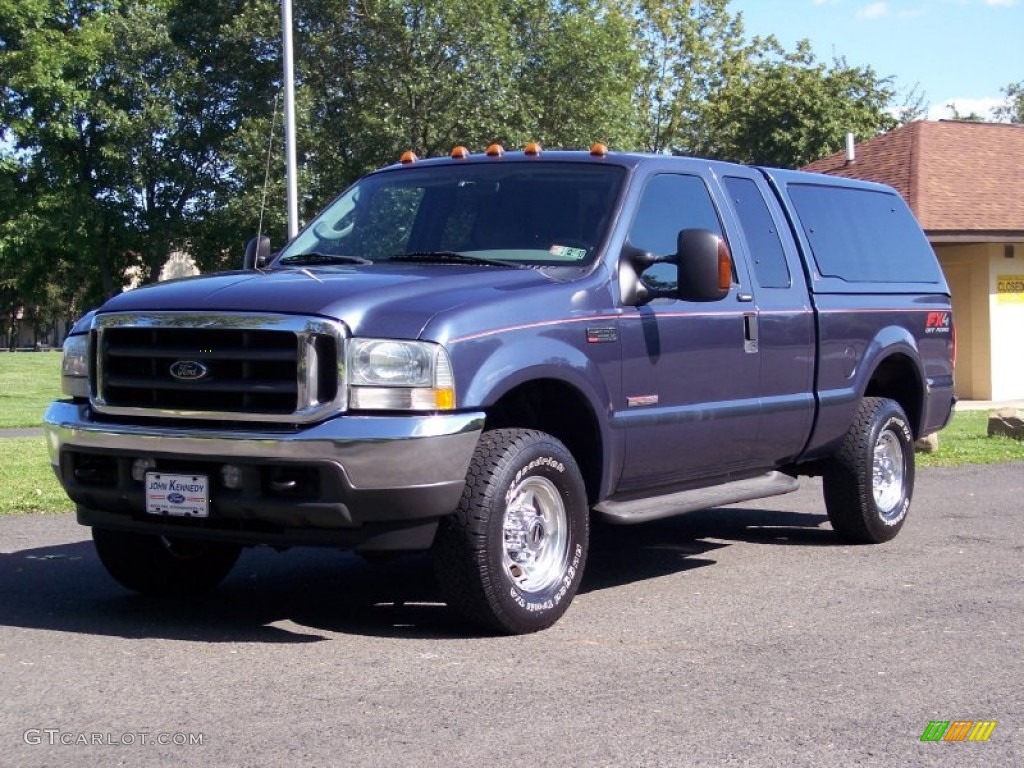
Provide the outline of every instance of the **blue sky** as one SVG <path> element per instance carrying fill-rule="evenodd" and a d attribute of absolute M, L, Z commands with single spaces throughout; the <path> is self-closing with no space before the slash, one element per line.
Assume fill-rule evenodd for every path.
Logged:
<path fill-rule="evenodd" d="M 952 116 L 946 105 L 954 102 L 961 113 L 975 112 L 987 117 L 989 109 L 1003 102 L 1002 88 L 1011 83 L 1024 81 L 1024 0 L 731 0 L 730 11 L 742 12 L 747 36 L 773 34 L 790 50 L 798 39 L 809 39 L 818 58 L 830 61 L 833 55 L 845 57 L 849 65 L 870 66 L 881 76 L 892 76 L 900 93 L 914 87 L 925 96 L 931 120 Z"/>

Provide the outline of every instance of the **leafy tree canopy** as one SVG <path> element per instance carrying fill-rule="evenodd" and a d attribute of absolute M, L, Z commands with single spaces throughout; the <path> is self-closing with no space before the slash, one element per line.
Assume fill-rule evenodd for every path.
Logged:
<path fill-rule="evenodd" d="M 840 59 L 822 63 L 804 42 L 787 52 L 773 38 L 749 40 L 727 0 L 311 0 L 296 5 L 295 25 L 301 208 L 306 218 L 360 174 L 395 160 L 405 148 L 426 156 L 444 154 L 459 143 L 477 152 L 494 140 L 516 147 L 535 139 L 550 148 L 584 148 L 599 140 L 617 149 L 700 155 L 792 167 L 838 149 L 849 130 L 863 139 L 915 115 L 897 113 L 893 81 Z M 75 314 L 120 289 L 130 267 L 150 281 L 172 249 L 187 249 L 205 270 L 239 263 L 242 243 L 259 229 L 280 240 L 285 228 L 279 3 L 275 0 L 0 0 L 0 302 L 24 304 L 31 319 L 44 325 Z M 1006 119 L 1020 120 L 1020 84 L 1009 87 Z"/>

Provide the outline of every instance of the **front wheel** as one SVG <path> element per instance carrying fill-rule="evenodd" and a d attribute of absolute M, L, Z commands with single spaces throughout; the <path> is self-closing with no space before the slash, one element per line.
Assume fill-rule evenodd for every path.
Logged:
<path fill-rule="evenodd" d="M 902 528 L 909 508 L 914 484 L 915 464 L 913 435 L 901 406 L 890 398 L 866 397 L 863 401 L 838 453 L 830 462 L 824 476 L 824 495 L 828 515 L 833 528 L 840 537 L 856 543 L 879 543 L 893 539 Z"/>
<path fill-rule="evenodd" d="M 110 575 L 127 589 L 153 596 L 183 597 L 196 595 L 213 589 L 229 572 L 239 557 L 241 547 L 215 542 L 209 542 L 105 529 L 94 528 L 92 532 L 94 542 L 99 558 Z"/>
<path fill-rule="evenodd" d="M 437 580 L 450 607 L 471 623 L 506 634 L 525 634 L 549 627 L 564 614 L 580 585 L 589 543 L 589 512 L 583 480 L 575 460 L 562 443 L 541 431 L 503 429 L 484 432 L 472 459 L 463 496 L 455 513 L 441 522 L 432 550 Z"/>

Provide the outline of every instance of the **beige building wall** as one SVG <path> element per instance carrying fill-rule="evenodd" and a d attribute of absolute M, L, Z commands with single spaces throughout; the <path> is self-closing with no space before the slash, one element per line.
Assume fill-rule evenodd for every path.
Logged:
<path fill-rule="evenodd" d="M 1024 248 L 1019 244 L 1008 247 L 1001 243 L 988 245 L 987 261 L 989 276 L 989 308 L 991 320 L 991 349 L 992 388 L 990 400 L 1024 399 Z"/>
<path fill-rule="evenodd" d="M 956 394 L 960 399 L 993 400 L 992 331 L 990 324 L 991 259 L 990 245 L 936 245 L 935 250 L 951 290 L 957 345 L 957 359 L 954 373 Z"/>

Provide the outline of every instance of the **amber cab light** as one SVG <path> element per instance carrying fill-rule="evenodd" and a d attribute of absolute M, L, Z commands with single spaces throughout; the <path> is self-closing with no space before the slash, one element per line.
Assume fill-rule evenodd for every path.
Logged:
<path fill-rule="evenodd" d="M 609 150 L 607 146 L 601 143 L 596 143 L 591 146 L 590 150 L 590 154 L 594 156 L 605 157 L 609 154 Z"/>
<path fill-rule="evenodd" d="M 486 152 L 487 157 L 501 157 L 504 153 L 504 149 L 502 145 L 497 143 L 494 143 L 487 147 Z"/>
<path fill-rule="evenodd" d="M 456 146 L 451 150 L 450 157 L 453 159 L 460 159 L 460 160 L 468 158 L 470 154 L 467 148 L 463 146 Z"/>
<path fill-rule="evenodd" d="M 411 164 L 417 162 L 418 157 L 414 151 L 408 150 L 403 153 L 400 158 L 400 163 L 404 165 Z"/>
<path fill-rule="evenodd" d="M 542 149 L 540 144 L 536 142 L 531 142 L 526 144 L 524 148 L 524 153 L 528 156 L 540 156 Z"/>

